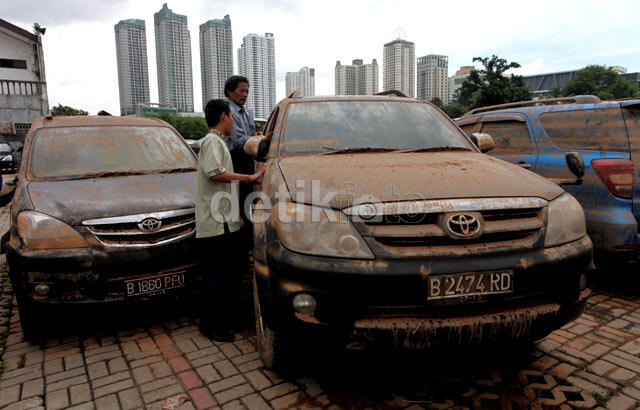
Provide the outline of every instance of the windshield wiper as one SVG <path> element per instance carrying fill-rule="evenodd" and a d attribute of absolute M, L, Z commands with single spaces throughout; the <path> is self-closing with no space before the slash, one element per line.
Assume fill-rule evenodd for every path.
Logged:
<path fill-rule="evenodd" d="M 88 179 L 92 178 L 111 177 L 115 176 L 138 175 L 143 175 L 149 172 L 128 170 L 129 171 L 110 171 L 91 173 L 75 176 L 68 178 L 69 179 Z"/>
<path fill-rule="evenodd" d="M 386 152 L 397 151 L 399 148 L 390 148 L 378 147 L 380 148 L 372 147 L 348 147 L 337 149 L 339 148 L 327 147 L 326 146 L 322 149 L 328 149 L 332 151 L 321 154 L 324 155 L 329 155 L 350 153 L 365 152 Z"/>
<path fill-rule="evenodd" d="M 192 167 L 186 167 L 182 168 L 175 168 L 156 170 L 149 172 L 151 173 L 173 173 L 190 172 L 197 171 L 197 169 Z"/>
<path fill-rule="evenodd" d="M 473 151 L 472 149 L 463 147 L 441 146 L 437 147 L 423 147 L 421 148 L 402 150 L 398 152 L 402 153 L 425 152 L 448 151 Z"/>

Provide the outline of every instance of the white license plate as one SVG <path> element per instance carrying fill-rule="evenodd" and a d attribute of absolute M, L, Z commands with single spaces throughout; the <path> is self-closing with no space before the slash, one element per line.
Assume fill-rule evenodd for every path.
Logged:
<path fill-rule="evenodd" d="M 164 274 L 134 279 L 125 281 L 126 293 L 127 297 L 144 296 L 151 296 L 165 294 L 167 290 L 185 287 L 185 272 L 173 272 L 175 273 Z"/>
<path fill-rule="evenodd" d="M 429 286 L 427 300 L 455 298 L 460 297 L 476 296 L 511 293 L 513 292 L 513 270 L 503 270 L 501 271 L 473 272 L 443 275 L 431 275 L 428 282 Z"/>

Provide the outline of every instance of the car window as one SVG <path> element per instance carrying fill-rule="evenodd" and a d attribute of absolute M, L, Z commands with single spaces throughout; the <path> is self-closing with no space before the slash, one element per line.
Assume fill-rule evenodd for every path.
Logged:
<path fill-rule="evenodd" d="M 526 154 L 533 152 L 533 145 L 531 141 L 526 123 L 519 121 L 499 121 L 497 122 L 487 122 L 483 123 L 481 132 L 490 134 L 495 142 L 495 148 L 491 151 L 491 155 Z"/>
<path fill-rule="evenodd" d="M 149 172 L 172 169 L 197 168 L 197 160 L 187 146 L 182 138 L 169 128 L 159 127 L 141 127 L 104 126 L 100 127 L 81 127 L 41 128 L 35 133 L 28 169 L 31 176 L 41 178 L 63 179 L 105 173 Z"/>
<path fill-rule="evenodd" d="M 460 126 L 460 127 L 464 133 L 468 136 L 469 136 L 473 133 L 477 123 L 472 123 L 474 124 L 469 124 Z"/>
<path fill-rule="evenodd" d="M 0 143 L 0 153 L 11 153 L 12 151 L 12 150 L 11 146 L 5 143 Z"/>
<path fill-rule="evenodd" d="M 631 152 L 637 153 L 640 152 L 640 108 L 635 107 L 633 108 L 624 108 L 624 115 L 629 137 Z"/>
<path fill-rule="evenodd" d="M 311 102 L 292 103 L 288 108 L 284 122 L 284 133 L 281 151 L 288 153 L 310 153 L 325 152 L 329 149 L 356 148 L 386 148 L 413 149 L 439 147 L 456 147 L 475 150 L 471 144 L 457 128 L 439 111 L 427 103 L 396 101 L 315 101 Z"/>
<path fill-rule="evenodd" d="M 559 147 L 573 149 L 601 151 L 617 151 L 628 152 L 629 148 L 625 125 L 620 108 L 609 108 L 588 110 L 562 111 L 545 113 L 540 116 L 541 124 L 552 142 Z"/>

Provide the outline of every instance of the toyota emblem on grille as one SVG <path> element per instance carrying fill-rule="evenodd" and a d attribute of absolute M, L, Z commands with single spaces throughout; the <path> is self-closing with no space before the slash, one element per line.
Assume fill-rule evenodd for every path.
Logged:
<path fill-rule="evenodd" d="M 481 223 L 478 217 L 477 217 L 472 214 L 459 213 L 451 216 L 447 219 L 446 226 L 449 233 L 456 237 L 465 238 L 469 238 L 479 235 L 481 228 Z"/>
<path fill-rule="evenodd" d="M 139 223 L 138 226 L 141 231 L 148 232 L 154 232 L 160 229 L 162 223 L 160 220 L 153 218 L 148 218 Z"/>

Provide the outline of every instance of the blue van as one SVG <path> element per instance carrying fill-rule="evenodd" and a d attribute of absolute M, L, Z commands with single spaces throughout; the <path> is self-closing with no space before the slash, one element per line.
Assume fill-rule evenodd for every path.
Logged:
<path fill-rule="evenodd" d="M 640 99 L 633 99 L 614 101 L 602 101 L 596 96 L 576 96 L 505 104 L 475 109 L 455 121 L 467 135 L 480 132 L 493 136 L 495 147 L 489 154 L 522 167 L 548 178 L 566 180 L 574 178 L 568 168 L 565 156 L 569 152 L 576 152 L 582 159 L 585 166 L 585 175 L 577 184 L 563 185 L 564 189 L 575 197 L 584 208 L 588 234 L 594 243 L 594 258 L 598 266 L 636 261 L 640 255 L 639 223 L 640 217 Z"/>

